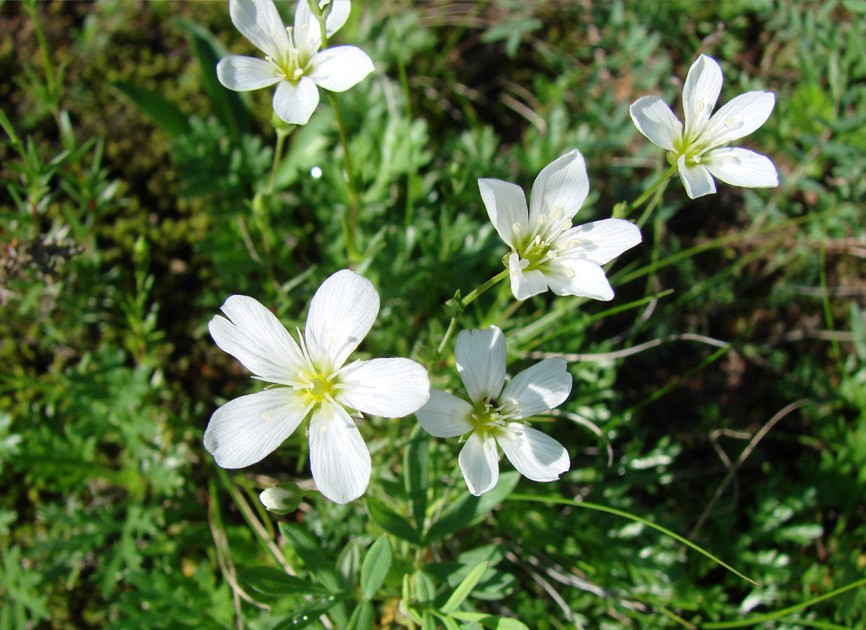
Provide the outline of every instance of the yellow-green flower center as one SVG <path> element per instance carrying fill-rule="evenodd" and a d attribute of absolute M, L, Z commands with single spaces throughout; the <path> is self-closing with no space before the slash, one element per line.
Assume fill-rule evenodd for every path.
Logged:
<path fill-rule="evenodd" d="M 307 375 L 309 384 L 303 391 L 309 402 L 314 403 L 321 403 L 334 398 L 336 388 L 333 382 L 326 376 L 319 374 Z"/>
<path fill-rule="evenodd" d="M 473 405 L 473 410 L 468 419 L 474 430 L 479 433 L 481 438 L 496 437 L 505 433 L 506 422 L 511 418 L 507 413 L 502 413 L 502 408 L 496 405 L 495 402 L 488 399 L 483 399 Z"/>

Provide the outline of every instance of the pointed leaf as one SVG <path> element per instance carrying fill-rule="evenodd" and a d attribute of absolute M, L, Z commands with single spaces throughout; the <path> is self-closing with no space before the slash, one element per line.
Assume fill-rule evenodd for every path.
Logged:
<path fill-rule="evenodd" d="M 349 620 L 347 630 L 373 630 L 374 610 L 371 600 L 363 600 L 355 608 Z"/>
<path fill-rule="evenodd" d="M 317 620 L 320 615 L 330 610 L 342 601 L 346 597 L 332 594 L 320 598 L 298 610 L 290 616 L 274 626 L 273 630 L 299 630 L 308 626 Z"/>
<path fill-rule="evenodd" d="M 321 544 L 317 539 L 297 525 L 280 522 L 279 529 L 291 547 L 304 563 L 306 569 L 310 572 L 329 590 L 333 593 L 342 592 L 342 582 L 339 574 L 334 567 L 332 562 L 322 551 Z"/>
<path fill-rule="evenodd" d="M 176 139 L 189 133 L 190 129 L 188 118 L 176 105 L 155 92 L 133 83 L 125 81 L 115 81 L 110 84 L 125 95 L 145 114 L 174 139 Z"/>
<path fill-rule="evenodd" d="M 365 498 L 368 511 L 372 519 L 380 526 L 388 532 L 397 537 L 417 545 L 420 544 L 420 538 L 417 532 L 406 518 L 394 512 L 383 503 L 370 497 Z"/>
<path fill-rule="evenodd" d="M 370 548 L 366 555 L 362 566 L 360 583 L 362 592 L 368 599 L 374 597 L 383 583 L 391 566 L 392 558 L 392 551 L 387 536 L 383 535 L 376 540 Z"/>
<path fill-rule="evenodd" d="M 450 614 L 456 610 L 466 599 L 479 581 L 487 569 L 489 563 L 485 561 L 477 565 L 455 590 L 440 610 L 446 614 Z"/>
<path fill-rule="evenodd" d="M 493 489 L 480 497 L 464 494 L 445 510 L 439 520 L 432 524 L 425 537 L 426 542 L 434 542 L 455 533 L 468 525 L 475 520 L 483 517 L 506 498 L 512 491 L 521 477 L 517 471 L 510 471 L 500 474 L 498 483 Z"/>
<path fill-rule="evenodd" d="M 225 55 L 225 51 L 210 31 L 202 25 L 190 20 L 179 18 L 177 24 L 190 34 L 192 46 L 200 67 L 204 87 L 212 104 L 214 113 L 225 128 L 229 131 L 236 143 L 239 139 L 241 134 L 249 130 L 250 115 L 239 94 L 227 89 L 219 82 L 216 71 L 217 62 Z"/>
<path fill-rule="evenodd" d="M 241 583 L 260 593 L 273 596 L 294 594 L 299 595 L 328 595 L 328 590 L 321 586 L 271 567 L 261 566 L 246 569 L 237 574 Z"/>
<path fill-rule="evenodd" d="M 429 451 L 429 439 L 427 434 L 419 423 L 415 426 L 405 450 L 404 457 L 404 481 L 407 493 L 412 501 L 412 513 L 417 531 L 423 531 L 428 498 L 430 460 Z"/>

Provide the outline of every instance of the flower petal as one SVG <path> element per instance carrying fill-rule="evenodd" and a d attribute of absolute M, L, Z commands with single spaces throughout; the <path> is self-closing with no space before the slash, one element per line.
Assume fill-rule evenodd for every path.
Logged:
<path fill-rule="evenodd" d="M 682 125 L 668 105 L 660 98 L 656 96 L 644 96 L 635 101 L 630 107 L 630 115 L 637 129 L 641 133 L 654 144 L 666 150 L 675 150 L 675 145 L 682 137 L 683 130 Z"/>
<path fill-rule="evenodd" d="M 589 182 L 583 155 L 575 149 L 555 160 L 543 168 L 536 178 L 531 191 L 529 219 L 531 225 L 536 225 L 542 214 L 551 213 L 555 219 L 570 219 L 578 212 L 589 191 Z"/>
<path fill-rule="evenodd" d="M 527 271 L 524 270 L 529 262 L 520 258 L 516 252 L 512 252 L 508 258 L 510 280 L 512 292 L 516 299 L 522 301 L 530 297 L 547 291 L 548 287 L 547 281 L 544 273 L 538 269 Z"/>
<path fill-rule="evenodd" d="M 483 330 L 464 330 L 459 333 L 455 347 L 455 357 L 457 368 L 471 400 L 477 402 L 484 398 L 495 399 L 501 391 L 505 378 L 506 348 L 505 338 L 501 330 L 495 325 Z"/>
<path fill-rule="evenodd" d="M 232 55 L 222 59 L 217 65 L 216 69 L 218 78 L 222 85 L 231 90 L 238 91 L 246 91 L 258 89 L 272 85 L 280 81 L 282 77 L 273 65 L 266 61 L 252 57 L 236 55 Z"/>
<path fill-rule="evenodd" d="M 528 231 L 528 213 L 524 191 L 515 184 L 492 178 L 483 178 L 478 180 L 479 189 L 490 219 L 494 227 L 504 242 L 512 249 L 516 248 L 516 243 L 524 233 Z"/>
<path fill-rule="evenodd" d="M 318 105 L 319 99 L 318 89 L 315 83 L 308 76 L 303 76 L 296 84 L 286 80 L 281 81 L 278 85 L 273 98 L 273 107 L 277 115 L 286 123 L 301 125 L 306 124 Z"/>
<path fill-rule="evenodd" d="M 737 96 L 718 110 L 710 119 L 707 129 L 707 139 L 711 141 L 711 146 L 720 146 L 750 134 L 766 122 L 775 105 L 775 97 L 773 93 L 764 91 L 752 91 Z"/>
<path fill-rule="evenodd" d="M 545 278 L 551 290 L 558 295 L 571 295 L 606 301 L 613 299 L 614 293 L 606 277 L 604 270 L 596 263 L 583 259 L 562 257 L 549 262 L 545 270 Z"/>
<path fill-rule="evenodd" d="M 425 431 L 436 437 L 443 438 L 456 437 L 470 432 L 473 428 L 468 420 L 473 408 L 469 403 L 457 397 L 440 390 L 432 389 L 427 403 L 415 413 Z"/>
<path fill-rule="evenodd" d="M 268 382 L 286 384 L 294 380 L 294 375 L 306 363 L 299 347 L 273 313 L 252 297 L 238 295 L 233 295 L 226 300 L 221 309 L 229 319 L 218 315 L 213 318 L 208 326 L 211 335 L 219 348 L 238 359 L 245 367 L 258 377 Z"/>
<path fill-rule="evenodd" d="M 507 427 L 508 433 L 497 438 L 499 444 L 508 459 L 521 474 L 534 481 L 541 482 L 550 482 L 558 479 L 560 474 L 569 470 L 570 466 L 569 456 L 565 448 L 556 440 L 541 432 L 517 423 L 509 423 Z"/>
<path fill-rule="evenodd" d="M 571 228 L 558 239 L 556 244 L 558 254 L 565 257 L 585 259 L 599 265 L 605 264 L 625 251 L 641 242 L 642 237 L 638 226 L 628 221 L 620 219 L 605 219 Z"/>
<path fill-rule="evenodd" d="M 707 168 L 714 177 L 732 185 L 746 187 L 773 187 L 778 186 L 778 173 L 773 163 L 768 157 L 744 148 L 723 148 L 712 151 L 704 157 Z"/>
<path fill-rule="evenodd" d="M 558 357 L 553 357 L 542 361 L 521 372 L 508 383 L 498 401 L 507 406 L 507 410 L 516 419 L 524 419 L 555 408 L 567 399 L 572 387 L 572 378 L 567 369 L 566 361 Z"/>
<path fill-rule="evenodd" d="M 307 409 L 302 398 L 296 395 L 290 388 L 280 387 L 236 398 L 218 408 L 212 415 L 204 435 L 204 446 L 214 457 L 217 464 L 224 468 L 242 468 L 257 463 L 277 448 L 283 441 L 289 437 L 306 416 Z"/>
<path fill-rule="evenodd" d="M 690 68 L 683 88 L 683 103 L 685 122 L 685 132 L 687 136 L 691 136 L 699 131 L 708 120 L 717 101 L 723 82 L 722 69 L 712 57 L 702 54 Z"/>
<path fill-rule="evenodd" d="M 293 35 L 295 44 L 305 57 L 309 58 L 318 51 L 321 46 L 321 31 L 318 21 L 310 10 L 307 0 L 299 0 L 294 17 L 294 30 Z M 351 10 L 351 0 L 333 0 L 331 10 L 326 20 L 326 34 L 329 38 L 340 28 L 344 25 L 348 18 Z"/>
<path fill-rule="evenodd" d="M 337 46 L 317 53 L 310 61 L 311 70 L 307 75 L 320 87 L 336 92 L 342 92 L 357 84 L 373 71 L 374 67 L 371 59 L 363 50 L 354 46 Z"/>
<path fill-rule="evenodd" d="M 426 369 L 417 362 L 403 358 L 383 358 L 357 362 L 347 368 L 339 377 L 340 388 L 337 395 L 338 402 L 363 413 L 372 414 L 387 418 L 399 418 L 415 412 L 425 404 L 429 398 L 430 384 Z"/>
<path fill-rule="evenodd" d="M 316 365 L 326 371 L 331 371 L 340 367 L 368 333 L 377 316 L 379 308 L 379 295 L 369 280 L 348 269 L 344 269 L 333 274 L 319 287 L 311 301 L 305 329 L 305 337 L 310 355 Z"/>
<path fill-rule="evenodd" d="M 475 431 L 468 439 L 458 457 L 458 461 L 469 490 L 472 495 L 479 496 L 491 490 L 496 484 L 498 480 L 499 466 L 498 461 L 499 457 L 495 439 L 491 436 L 483 441 Z"/>
<path fill-rule="evenodd" d="M 278 12 L 272 0 L 230 0 L 229 6 L 230 16 L 234 25 L 246 38 L 267 55 L 275 59 L 281 59 L 288 53 L 289 43 L 286 29 Z"/>
<path fill-rule="evenodd" d="M 678 169 L 687 194 L 692 199 L 711 194 L 716 192 L 715 184 L 709 171 L 704 165 L 700 164 L 693 166 L 687 166 L 685 160 L 685 155 L 681 155 L 678 160 Z"/>
<path fill-rule="evenodd" d="M 336 405 L 322 404 L 312 414 L 309 431 L 311 470 L 316 486 L 323 495 L 336 503 L 346 503 L 360 497 L 367 488 L 371 473 L 371 461 L 368 449 L 355 423 L 342 407 Z"/>

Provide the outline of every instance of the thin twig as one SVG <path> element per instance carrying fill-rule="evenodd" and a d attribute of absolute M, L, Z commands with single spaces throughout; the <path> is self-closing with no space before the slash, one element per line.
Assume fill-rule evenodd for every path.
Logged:
<path fill-rule="evenodd" d="M 528 353 L 528 358 L 542 359 L 554 357 L 560 357 L 570 361 L 583 361 L 581 362 L 612 360 L 627 357 L 666 343 L 680 340 L 695 341 L 721 348 L 727 347 L 730 343 L 706 336 L 690 333 L 682 333 L 656 339 L 622 350 L 605 353 L 555 353 L 536 351 Z"/>
<path fill-rule="evenodd" d="M 568 605 L 551 584 L 542 576 L 517 557 L 512 551 L 506 551 L 505 556 L 508 560 L 522 568 L 526 572 L 545 590 L 554 602 L 558 605 L 569 622 L 573 621 L 574 616 L 573 612 Z"/>
<path fill-rule="evenodd" d="M 788 405 L 774 415 L 754 436 L 728 471 L 725 477 L 706 506 L 697 523 L 690 533 L 688 538 L 693 539 L 704 524 L 716 503 L 733 477 L 757 445 L 779 421 L 795 410 L 809 403 L 810 399 L 801 399 Z"/>

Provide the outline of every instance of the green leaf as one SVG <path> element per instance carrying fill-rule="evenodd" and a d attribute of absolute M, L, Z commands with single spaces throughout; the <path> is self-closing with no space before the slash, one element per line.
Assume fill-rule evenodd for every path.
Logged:
<path fill-rule="evenodd" d="M 463 495 L 448 508 L 444 512 L 439 520 L 431 526 L 425 538 L 425 542 L 434 542 L 453 534 L 467 526 L 476 519 L 480 519 L 506 498 L 511 493 L 518 482 L 520 475 L 514 470 L 500 475 L 497 485 L 490 491 L 479 498 L 468 494 Z"/>
<path fill-rule="evenodd" d="M 371 600 L 362 600 L 355 608 L 349 620 L 347 630 L 373 630 L 374 610 Z"/>
<path fill-rule="evenodd" d="M 345 586 L 348 588 L 354 583 L 361 563 L 360 558 L 360 547 L 357 541 L 350 540 L 337 559 L 336 568 L 342 579 Z"/>
<path fill-rule="evenodd" d="M 485 627 L 494 630 L 529 630 L 529 627 L 522 622 L 516 619 L 494 616 L 483 613 L 459 611 L 452 612 L 452 617 L 462 621 L 472 621 L 480 623 Z"/>
<path fill-rule="evenodd" d="M 465 600 L 484 574 L 488 566 L 488 562 L 485 561 L 477 565 L 455 590 L 442 607 L 441 611 L 446 614 L 450 614 L 456 610 Z"/>
<path fill-rule="evenodd" d="M 419 603 L 429 602 L 436 598 L 436 589 L 432 579 L 428 574 L 422 571 L 417 571 L 413 576 L 415 598 Z"/>
<path fill-rule="evenodd" d="M 368 496 L 366 500 L 367 509 L 372 519 L 380 526 L 388 532 L 397 537 L 417 545 L 420 545 L 420 538 L 417 532 L 406 518 L 394 512 L 383 503 Z"/>
<path fill-rule="evenodd" d="M 434 617 L 430 611 L 424 611 L 421 627 L 422 630 L 437 630 Z"/>
<path fill-rule="evenodd" d="M 430 460 L 429 449 L 429 439 L 419 423 L 414 428 L 404 452 L 404 481 L 407 493 L 412 502 L 412 513 L 417 531 L 423 532 L 428 497 Z"/>
<path fill-rule="evenodd" d="M 281 622 L 274 626 L 273 630 L 299 630 L 308 626 L 317 620 L 320 615 L 330 610 L 345 598 L 333 594 L 321 598 L 303 607 Z"/>
<path fill-rule="evenodd" d="M 436 611 L 432 611 L 434 615 L 440 619 L 443 623 L 446 630 L 460 630 L 460 627 L 454 619 L 448 615 L 440 613 Z"/>
<path fill-rule="evenodd" d="M 154 122 L 174 139 L 184 136 L 190 132 L 188 117 L 182 113 L 180 109 L 170 101 L 153 91 L 133 83 L 125 81 L 115 81 L 110 84 L 126 96 L 144 113 L 151 118 Z"/>
<path fill-rule="evenodd" d="M 220 83 L 216 73 L 216 67 L 221 57 L 225 56 L 225 52 L 211 32 L 203 26 L 190 20 L 179 18 L 176 23 L 191 35 L 192 46 L 201 70 L 204 88 L 212 104 L 215 114 L 224 127 L 230 132 L 234 140 L 238 142 L 242 133 L 249 130 L 250 120 L 249 112 L 238 94 L 226 88 Z"/>
<path fill-rule="evenodd" d="M 284 572 L 274 568 L 265 566 L 247 568 L 237 575 L 241 583 L 263 594 L 276 596 L 293 594 L 298 595 L 328 595 L 328 590 L 321 586 L 294 576 L 289 575 Z"/>
<path fill-rule="evenodd" d="M 387 536 L 383 535 L 376 540 L 370 548 L 366 555 L 362 566 L 360 583 L 362 591 L 368 599 L 375 596 L 385 579 L 390 568 L 392 560 L 392 551 Z"/>
<path fill-rule="evenodd" d="M 295 524 L 280 522 L 279 529 L 293 549 L 302 560 L 306 568 L 326 587 L 333 593 L 341 592 L 342 588 L 342 582 L 339 574 L 333 566 L 333 564 L 322 551 L 320 542 L 306 531 Z"/>

